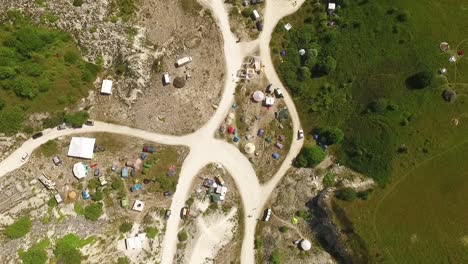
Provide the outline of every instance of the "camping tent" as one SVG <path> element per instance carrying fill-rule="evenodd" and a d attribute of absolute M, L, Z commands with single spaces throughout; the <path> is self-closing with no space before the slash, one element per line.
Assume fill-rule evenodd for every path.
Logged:
<path fill-rule="evenodd" d="M 264 93 L 261 91 L 255 91 L 253 94 L 252 99 L 253 97 L 254 101 L 259 102 L 263 101 L 265 97 Z"/>
<path fill-rule="evenodd" d="M 306 239 L 303 239 L 300 244 L 301 249 L 305 251 L 307 251 L 311 249 L 311 242 Z"/>
<path fill-rule="evenodd" d="M 255 151 L 255 145 L 252 143 L 247 143 L 244 147 L 244 149 L 245 153 L 250 154 L 254 153 Z"/>
<path fill-rule="evenodd" d="M 88 159 L 92 159 L 93 155 L 94 147 L 96 139 L 92 138 L 78 137 L 73 137 L 70 144 L 68 152 L 68 156 L 72 157 Z"/>
<path fill-rule="evenodd" d="M 142 212 L 144 207 L 144 202 L 140 200 L 135 200 L 134 204 L 133 205 L 132 210 L 140 212 Z"/>
<path fill-rule="evenodd" d="M 111 95 L 112 93 L 112 86 L 113 82 L 110 80 L 105 80 L 102 82 L 101 93 L 102 94 Z"/>
<path fill-rule="evenodd" d="M 82 178 L 86 177 L 88 172 L 85 166 L 82 162 L 77 162 L 79 163 L 74 164 L 73 168 L 73 172 L 74 176 L 78 179 L 82 179 Z"/>

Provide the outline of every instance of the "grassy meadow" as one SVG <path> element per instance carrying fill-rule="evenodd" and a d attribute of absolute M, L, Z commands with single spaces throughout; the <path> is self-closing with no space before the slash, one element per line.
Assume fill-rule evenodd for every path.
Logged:
<path fill-rule="evenodd" d="M 371 262 L 410 263 L 466 263 L 468 259 L 466 236 L 468 236 L 467 207 L 463 194 L 468 192 L 462 164 L 468 129 L 466 97 L 468 78 L 468 60 L 460 56 L 455 64 L 447 60 L 460 49 L 468 49 L 468 2 L 460 0 L 432 1 L 374 0 L 373 1 L 337 1 L 341 6 L 335 18 L 328 18 L 323 5 L 316 5 L 314 1 L 307 1 L 296 14 L 283 19 L 276 28 L 271 47 L 280 77 L 291 92 L 299 109 L 303 126 L 308 131 L 321 127 L 336 127 L 344 130 L 345 138 L 343 144 L 330 148 L 340 162 L 375 179 L 382 188 L 376 190 L 369 201 L 339 202 L 353 224 L 353 230 L 366 242 L 361 246 Z M 433 74 L 430 85 L 422 89 L 415 89 L 408 84 L 408 79 L 422 70 Z M 457 101 L 450 103 L 443 101 L 442 94 L 447 88 L 457 92 Z M 450 52 L 444 53 L 438 47 L 443 40 L 450 44 Z M 288 32 L 282 27 L 290 22 L 294 29 Z M 438 74 L 440 68 L 447 68 L 447 74 L 443 76 Z M 306 49 L 306 56 L 299 56 L 298 49 Z M 334 21 L 337 26 L 327 26 L 327 21 Z M 458 119 L 458 125 L 454 125 L 453 119 Z"/>

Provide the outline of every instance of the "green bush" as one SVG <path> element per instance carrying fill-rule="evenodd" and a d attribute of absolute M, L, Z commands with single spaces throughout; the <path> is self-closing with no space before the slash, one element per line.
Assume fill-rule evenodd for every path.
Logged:
<path fill-rule="evenodd" d="M 318 61 L 316 65 L 315 69 L 319 75 L 326 75 L 330 73 L 336 68 L 337 64 L 337 62 L 335 58 L 329 55 L 327 56 L 319 56 Z"/>
<path fill-rule="evenodd" d="M 275 264 L 280 264 L 282 260 L 282 256 L 281 252 L 277 249 L 276 249 L 272 252 L 271 259 L 272 263 Z"/>
<path fill-rule="evenodd" d="M 241 11 L 241 15 L 247 18 L 252 17 L 253 15 L 253 9 L 251 8 L 245 8 Z"/>
<path fill-rule="evenodd" d="M 18 77 L 20 78 L 16 78 L 14 82 L 11 82 L 11 86 L 10 88 L 14 91 L 17 96 L 22 98 L 33 99 L 37 96 L 39 92 L 37 88 L 34 85 L 32 81 L 23 77 Z"/>
<path fill-rule="evenodd" d="M 83 2 L 83 0 L 74 0 L 73 2 L 73 6 L 79 7 L 82 6 Z"/>
<path fill-rule="evenodd" d="M 367 189 L 369 190 L 359 192 L 357 193 L 357 197 L 363 200 L 368 200 L 373 191 L 373 189 Z"/>
<path fill-rule="evenodd" d="M 147 237 L 151 239 L 154 239 L 158 233 L 159 232 L 157 228 L 150 226 L 149 228 L 148 226 L 145 230 Z"/>
<path fill-rule="evenodd" d="M 86 219 L 93 221 L 96 221 L 103 213 L 103 209 L 101 208 L 104 206 L 100 203 L 94 203 L 85 207 L 84 211 L 84 215 Z"/>
<path fill-rule="evenodd" d="M 262 239 L 256 238 L 254 241 L 254 248 L 257 249 L 261 249 L 263 246 L 263 241 Z"/>
<path fill-rule="evenodd" d="M 12 135 L 20 131 L 24 119 L 24 115 L 23 111 L 19 108 L 6 108 L 1 111 L 0 112 L 0 133 L 4 133 L 7 135 Z"/>
<path fill-rule="evenodd" d="M 1 98 L 0 99 L 0 111 L 3 110 L 3 109 L 5 106 L 6 105 L 4 100 Z"/>
<path fill-rule="evenodd" d="M 432 82 L 433 77 L 433 73 L 429 71 L 421 71 L 409 77 L 406 82 L 408 87 L 412 89 L 422 89 L 428 87 Z"/>
<path fill-rule="evenodd" d="M 318 147 L 319 146 L 314 146 L 312 147 L 303 147 L 297 157 L 296 156 L 295 165 L 298 167 L 311 168 L 317 165 L 325 159 L 326 155 L 322 148 Z"/>
<path fill-rule="evenodd" d="M 82 125 L 88 120 L 89 116 L 89 114 L 85 111 L 81 111 L 74 113 L 65 115 L 64 120 L 65 122 L 73 127 L 78 127 Z"/>
<path fill-rule="evenodd" d="M 318 132 L 319 138 L 319 142 L 326 145 L 330 145 L 337 144 L 341 143 L 344 139 L 344 134 L 342 130 L 338 128 L 330 127 L 326 128 L 324 128 L 318 129 L 317 134 Z"/>
<path fill-rule="evenodd" d="M 285 226 L 281 226 L 279 229 L 279 230 L 281 233 L 285 233 L 289 231 L 289 228 Z"/>
<path fill-rule="evenodd" d="M 183 230 L 179 232 L 177 236 L 179 241 L 182 242 L 186 241 L 188 239 L 188 235 L 186 231 L 184 230 Z"/>
<path fill-rule="evenodd" d="M 13 78 L 17 75 L 16 71 L 11 67 L 4 67 L 0 66 L 0 80 L 8 79 Z"/>
<path fill-rule="evenodd" d="M 32 223 L 29 217 L 25 216 L 24 216 L 15 221 L 14 223 L 6 227 L 4 232 L 7 237 L 11 239 L 16 239 L 24 236 L 29 233 L 32 227 Z"/>
<path fill-rule="evenodd" d="M 104 193 L 100 190 L 96 190 L 96 192 L 91 195 L 92 200 L 95 201 L 99 201 L 103 200 L 104 196 Z"/>
<path fill-rule="evenodd" d="M 119 257 L 117 261 L 117 264 L 130 264 L 130 260 L 126 257 Z"/>
<path fill-rule="evenodd" d="M 122 233 L 126 233 L 132 230 L 132 226 L 133 226 L 131 223 L 127 222 L 123 222 L 119 227 L 119 231 Z"/>
<path fill-rule="evenodd" d="M 346 187 L 348 188 L 344 188 L 337 191 L 336 196 L 338 199 L 346 201 L 352 201 L 356 199 L 357 197 L 356 191 L 354 189 L 350 188 Z"/>
<path fill-rule="evenodd" d="M 332 187 L 335 185 L 335 175 L 332 173 L 330 172 L 328 173 L 324 176 L 323 181 L 322 181 L 325 188 Z"/>
<path fill-rule="evenodd" d="M 80 60 L 81 56 L 74 50 L 69 50 L 65 52 L 64 57 L 65 62 L 69 64 L 75 64 Z"/>
<path fill-rule="evenodd" d="M 53 251 L 58 263 L 75 264 L 81 264 L 83 257 L 79 249 L 93 241 L 93 239 L 89 239 L 83 240 L 74 234 L 68 234 L 56 241 L 56 245 L 54 251 Z"/>
<path fill-rule="evenodd" d="M 300 218 L 304 219 L 308 219 L 309 217 L 309 213 L 307 211 L 303 210 L 298 210 L 295 215 Z"/>
<path fill-rule="evenodd" d="M 44 264 L 47 262 L 48 258 L 47 252 L 45 250 L 50 244 L 50 240 L 46 239 L 39 242 L 28 249 L 27 251 L 19 250 L 18 254 L 23 264 Z"/>

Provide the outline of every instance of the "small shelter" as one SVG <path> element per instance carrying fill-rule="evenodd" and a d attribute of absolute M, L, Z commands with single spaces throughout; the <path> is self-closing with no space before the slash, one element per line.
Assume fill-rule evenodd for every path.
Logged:
<path fill-rule="evenodd" d="M 291 28 L 292 30 L 292 25 L 289 23 L 288 23 L 284 25 L 284 27 L 288 32 Z"/>
<path fill-rule="evenodd" d="M 244 149 L 245 153 L 249 154 L 253 154 L 255 151 L 255 145 L 252 143 L 247 143 L 244 147 Z"/>
<path fill-rule="evenodd" d="M 328 11 L 334 11 L 336 8 L 336 4 L 334 3 L 329 3 L 328 6 Z"/>
<path fill-rule="evenodd" d="M 57 204 L 61 204 L 63 201 L 61 195 L 57 193 L 54 197 L 57 203 Z"/>
<path fill-rule="evenodd" d="M 265 98 L 265 105 L 268 107 L 273 106 L 275 101 L 274 97 L 269 96 Z"/>
<path fill-rule="evenodd" d="M 452 63 L 456 62 L 456 60 L 457 60 L 455 56 L 451 56 L 450 58 L 449 56 L 449 62 L 453 62 Z"/>
<path fill-rule="evenodd" d="M 132 210 L 140 212 L 142 212 L 144 208 L 144 202 L 140 200 L 135 200 L 135 201 L 132 207 Z"/>
<path fill-rule="evenodd" d="M 273 159 L 278 160 L 280 156 L 278 152 L 277 154 L 276 152 L 272 154 Z"/>
<path fill-rule="evenodd" d="M 125 240 L 125 245 L 127 250 L 141 250 L 143 246 L 143 244 L 146 240 L 146 233 L 141 233 L 137 235 L 138 236 L 127 238 Z"/>
<path fill-rule="evenodd" d="M 74 176 L 78 179 L 81 179 L 87 176 L 88 172 L 87 168 L 86 167 L 82 162 L 77 162 L 79 163 L 74 164 L 73 168 L 73 172 Z"/>
<path fill-rule="evenodd" d="M 112 93 L 112 88 L 113 82 L 110 80 L 106 80 L 108 79 L 104 80 L 103 80 L 101 88 L 101 94 L 107 95 L 111 95 Z"/>
<path fill-rule="evenodd" d="M 252 96 L 253 100 L 256 102 L 260 102 L 264 100 L 265 96 L 263 92 L 258 90 L 259 91 L 255 91 Z"/>
<path fill-rule="evenodd" d="M 121 173 L 121 177 L 126 178 L 128 178 L 129 172 L 127 167 L 123 167 Z"/>
<path fill-rule="evenodd" d="M 96 140 L 95 138 L 77 137 L 72 137 L 71 143 L 70 143 L 68 152 L 68 156 L 78 158 L 89 159 L 93 159 L 94 147 Z"/>
<path fill-rule="evenodd" d="M 306 53 L 305 49 L 300 49 L 299 52 L 300 56 L 304 56 Z"/>
<path fill-rule="evenodd" d="M 441 43 L 440 43 L 439 47 L 441 51 L 446 52 L 450 49 L 450 47 L 448 43 L 447 42 L 443 42 Z"/>
<path fill-rule="evenodd" d="M 311 243 L 310 241 L 306 239 L 302 239 L 300 243 L 300 248 L 305 251 L 309 251 L 311 248 Z"/>
<path fill-rule="evenodd" d="M 68 194 L 68 198 L 71 200 L 75 200 L 77 195 L 75 191 L 70 191 Z"/>

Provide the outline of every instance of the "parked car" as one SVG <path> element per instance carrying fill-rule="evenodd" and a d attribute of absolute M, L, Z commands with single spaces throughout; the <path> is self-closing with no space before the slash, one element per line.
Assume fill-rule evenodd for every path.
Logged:
<path fill-rule="evenodd" d="M 88 126 L 94 126 L 94 121 L 90 120 L 87 120 L 85 124 Z"/>
<path fill-rule="evenodd" d="M 269 84 L 266 89 L 266 93 L 269 94 L 273 93 L 272 84 Z"/>
<path fill-rule="evenodd" d="M 182 219 L 186 219 L 188 215 L 189 211 L 190 210 L 186 207 L 183 207 L 181 210 L 181 215 L 180 215 Z"/>
<path fill-rule="evenodd" d="M 36 139 L 44 135 L 43 134 L 42 132 L 39 132 L 32 135 L 33 140 L 34 139 Z"/>
<path fill-rule="evenodd" d="M 65 123 L 60 125 L 56 128 L 59 130 L 63 130 L 67 128 L 66 124 Z"/>
<path fill-rule="evenodd" d="M 169 218 L 171 214 L 171 210 L 166 210 L 165 213 L 165 219 L 169 219 Z"/>
<path fill-rule="evenodd" d="M 24 162 L 28 159 L 29 155 L 28 153 L 24 153 L 22 157 L 21 158 L 21 162 Z"/>
<path fill-rule="evenodd" d="M 298 136 L 297 134 L 298 139 L 300 139 L 304 138 L 304 132 L 301 128 L 299 131 L 298 129 Z"/>
<path fill-rule="evenodd" d="M 166 197 L 168 197 L 172 195 L 172 192 L 171 191 L 167 191 L 162 194 Z"/>
<path fill-rule="evenodd" d="M 97 167 L 94 171 L 94 176 L 100 176 L 100 169 L 98 168 Z"/>
<path fill-rule="evenodd" d="M 54 165 L 59 166 L 63 165 L 62 164 L 62 160 L 57 156 L 54 156 L 52 160 L 54 164 Z"/>
<path fill-rule="evenodd" d="M 280 88 L 276 88 L 274 91 L 276 98 L 283 98 L 283 96 L 282 92 Z"/>

